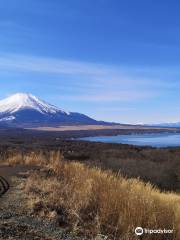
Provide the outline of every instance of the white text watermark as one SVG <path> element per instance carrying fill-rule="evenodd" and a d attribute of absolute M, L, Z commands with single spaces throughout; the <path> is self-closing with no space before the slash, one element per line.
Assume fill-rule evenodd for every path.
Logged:
<path fill-rule="evenodd" d="M 140 227 L 136 227 L 135 232 L 136 235 L 139 236 L 143 235 L 144 234 L 173 234 L 173 230 L 171 229 L 149 229 Z"/>

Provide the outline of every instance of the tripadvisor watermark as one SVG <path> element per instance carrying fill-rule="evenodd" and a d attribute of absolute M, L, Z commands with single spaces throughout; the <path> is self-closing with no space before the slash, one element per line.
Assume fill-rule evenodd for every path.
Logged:
<path fill-rule="evenodd" d="M 139 236 L 143 235 L 144 234 L 173 234 L 173 230 L 171 229 L 149 229 L 140 227 L 136 227 L 135 232 L 136 235 Z"/>

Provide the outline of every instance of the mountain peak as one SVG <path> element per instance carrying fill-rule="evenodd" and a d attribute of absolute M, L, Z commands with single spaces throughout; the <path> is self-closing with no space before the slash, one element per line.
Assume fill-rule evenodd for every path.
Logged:
<path fill-rule="evenodd" d="M 29 97 L 33 96 L 33 95 L 29 93 L 19 92 L 17 93 L 16 93 L 10 96 L 13 97 L 18 97 L 22 98 L 25 97 Z"/>
<path fill-rule="evenodd" d="M 29 93 L 24 93 L 18 92 L 20 93 L 16 93 L 10 96 L 9 98 L 17 99 L 23 101 L 24 101 L 31 98 L 35 98 L 35 96 Z"/>
<path fill-rule="evenodd" d="M 41 100 L 35 96 L 29 93 L 17 93 L 5 99 L 0 101 L 0 113 L 4 112 L 13 113 L 14 113 L 20 110 L 29 109 L 35 110 L 39 112 L 44 114 L 49 113 L 54 114 L 58 112 L 63 112 L 67 114 L 69 113 L 52 105 L 45 102 L 46 101 Z"/>
<path fill-rule="evenodd" d="M 54 126 L 78 124 L 97 124 L 97 121 L 83 114 L 74 112 L 67 112 L 42 100 L 31 94 L 27 93 L 17 93 L 0 101 L 0 125 L 15 127 L 26 127 L 30 128 L 33 127 L 50 126 Z"/>

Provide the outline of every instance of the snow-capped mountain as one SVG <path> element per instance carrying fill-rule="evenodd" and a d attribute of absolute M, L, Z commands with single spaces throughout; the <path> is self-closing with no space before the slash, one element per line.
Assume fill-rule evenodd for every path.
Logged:
<path fill-rule="evenodd" d="M 74 112 L 70 112 L 63 110 L 44 101 L 36 97 L 31 94 L 22 93 L 18 93 L 0 101 L 0 124 L 13 127 L 31 127 L 52 126 L 56 126 L 72 124 L 96 124 L 101 123 L 83 114 L 78 113 Z"/>
<path fill-rule="evenodd" d="M 62 112 L 68 114 L 70 114 L 69 113 L 45 102 L 39 99 L 31 94 L 19 93 L 17 93 L 5 99 L 0 101 L 0 113 L 4 113 L 4 112 L 12 114 L 20 110 L 25 109 L 33 109 L 43 114 L 54 114 L 61 111 Z"/>

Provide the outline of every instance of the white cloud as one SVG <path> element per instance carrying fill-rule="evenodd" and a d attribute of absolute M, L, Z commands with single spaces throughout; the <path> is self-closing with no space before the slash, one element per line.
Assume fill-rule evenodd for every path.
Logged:
<path fill-rule="evenodd" d="M 95 94 L 89 94 L 83 95 L 85 94 L 69 96 L 70 95 L 62 95 L 58 98 L 72 101 L 72 100 L 76 101 L 80 101 L 97 102 L 104 102 L 121 101 L 129 101 L 143 99 L 152 98 L 158 96 L 158 93 L 156 92 L 150 92 L 146 91 L 140 92 L 129 90 L 131 91 L 125 91 L 113 92 L 109 93 L 106 89 L 104 92 L 105 93 Z"/>
<path fill-rule="evenodd" d="M 97 76 L 102 75 L 107 73 L 107 72 L 103 67 L 102 69 L 102 65 L 86 63 L 75 61 L 70 61 L 52 58 L 45 58 L 29 56 L 17 55 L 2 55 L 0 58 L 0 67 L 1 69 L 5 69 L 17 71 L 41 72 L 45 73 L 64 74 L 77 74 L 92 75 Z"/>
<path fill-rule="evenodd" d="M 53 74 L 61 76 L 62 74 L 67 76 L 74 77 L 74 82 L 68 85 L 68 78 L 66 82 L 63 82 L 63 86 L 67 90 L 73 87 L 81 89 L 81 92 L 79 91 L 77 96 L 75 93 L 71 96 L 65 95 L 60 98 L 66 98 L 78 101 L 84 100 L 85 101 L 132 101 L 141 99 L 154 98 L 160 94 L 157 87 L 163 89 L 163 84 L 160 80 L 154 79 L 149 79 L 141 76 L 140 74 L 138 75 L 134 69 L 129 68 L 129 73 L 126 68 L 102 64 L 84 62 L 51 58 L 45 58 L 33 56 L 18 55 L 12 54 L 0 54 L 0 69 L 6 71 L 11 72 L 32 73 Z"/>

